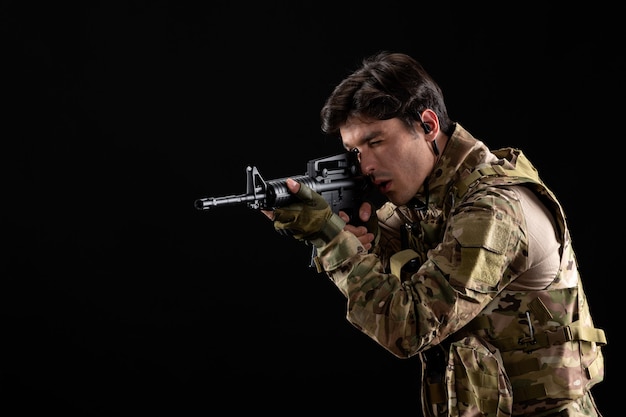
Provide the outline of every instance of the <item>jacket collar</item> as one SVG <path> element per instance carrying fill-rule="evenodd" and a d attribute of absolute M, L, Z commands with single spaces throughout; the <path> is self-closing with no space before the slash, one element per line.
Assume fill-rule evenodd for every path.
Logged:
<path fill-rule="evenodd" d="M 451 186 L 459 180 L 467 176 L 478 165 L 494 161 L 498 159 L 483 142 L 475 138 L 458 122 L 432 172 L 414 198 L 422 203 L 427 201 L 430 208 L 442 208 Z"/>

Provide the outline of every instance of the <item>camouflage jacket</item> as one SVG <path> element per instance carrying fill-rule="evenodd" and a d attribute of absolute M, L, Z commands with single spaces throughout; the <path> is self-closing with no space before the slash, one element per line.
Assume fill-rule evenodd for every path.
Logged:
<path fill-rule="evenodd" d="M 366 251 L 353 234 L 343 232 L 318 252 L 318 268 L 324 271 L 347 298 L 347 320 L 397 357 L 406 358 L 418 355 L 422 358 L 422 399 L 424 416 L 475 415 L 535 415 L 567 408 L 569 404 L 589 395 L 589 388 L 604 378 L 604 363 L 600 348 L 606 341 L 603 331 L 594 327 L 582 286 L 564 215 L 556 197 L 543 183 L 532 165 L 519 150 L 509 148 L 493 152 L 458 124 L 430 177 L 411 205 L 398 207 L 388 202 L 377 211 L 380 229 L 379 240 L 371 254 Z M 555 217 L 559 244 L 560 269 L 548 286 L 534 291 L 511 290 L 511 284 L 528 269 L 528 239 L 523 209 L 510 188 L 522 184 L 532 189 Z"/>

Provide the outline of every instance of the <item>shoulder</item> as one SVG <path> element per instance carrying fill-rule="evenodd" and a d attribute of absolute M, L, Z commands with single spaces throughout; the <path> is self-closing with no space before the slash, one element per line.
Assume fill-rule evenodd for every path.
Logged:
<path fill-rule="evenodd" d="M 520 185 L 488 184 L 483 184 L 477 188 L 472 192 L 467 194 L 463 200 L 459 202 L 454 211 L 452 216 L 469 216 L 477 212 L 488 212 L 497 219 L 507 217 L 514 223 L 521 223 L 523 217 L 523 213 L 519 190 Z"/>

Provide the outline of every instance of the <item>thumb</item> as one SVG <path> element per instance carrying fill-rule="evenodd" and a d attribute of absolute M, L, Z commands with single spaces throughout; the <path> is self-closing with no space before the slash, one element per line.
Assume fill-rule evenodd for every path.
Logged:
<path fill-rule="evenodd" d="M 359 218 L 362 222 L 366 223 L 369 221 L 372 214 L 372 207 L 370 203 L 369 202 L 365 202 L 360 206 L 359 211 Z"/>

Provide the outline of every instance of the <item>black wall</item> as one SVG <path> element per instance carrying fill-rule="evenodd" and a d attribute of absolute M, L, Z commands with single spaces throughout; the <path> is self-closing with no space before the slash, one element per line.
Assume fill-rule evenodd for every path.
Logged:
<path fill-rule="evenodd" d="M 624 49 L 613 22 L 617 10 L 595 3 L 592 8 L 564 8 L 540 3 L 491 9 L 441 2 L 434 5 L 387 0 L 382 6 L 336 2 L 269 2 L 244 5 L 227 2 L 130 1 L 126 2 L 4 2 L 0 14 L 5 75 L 2 98 L 5 103 L 3 136 L 5 257 L 2 276 L 2 389 L 9 416 L 31 415 L 44 410 L 80 416 L 197 415 L 209 415 L 215 410 L 284 412 L 349 410 L 366 414 L 381 409 L 419 414 L 419 363 L 397 359 L 346 323 L 344 298 L 327 279 L 308 268 L 310 249 L 278 235 L 262 214 L 240 206 L 199 212 L 192 206 L 196 198 L 244 193 L 246 165 L 256 165 L 266 179 L 305 173 L 307 160 L 341 151 L 340 143 L 319 133 L 319 110 L 330 91 L 365 56 L 382 49 L 409 53 L 421 61 L 443 87 L 451 116 L 492 147 L 522 147 L 565 206 L 596 323 L 615 341 L 616 329 L 608 319 L 622 286 L 616 276 L 619 204 L 612 190 L 619 191 L 620 125 L 623 105 L 616 100 L 623 91 Z M 606 347 L 607 377 L 595 391 L 600 408 L 608 412 L 608 389 L 616 380 L 611 345 Z"/>

